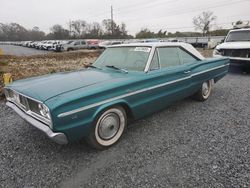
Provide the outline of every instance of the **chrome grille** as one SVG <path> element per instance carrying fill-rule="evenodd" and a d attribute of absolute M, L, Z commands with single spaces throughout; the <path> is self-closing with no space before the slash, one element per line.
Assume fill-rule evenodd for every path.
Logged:
<path fill-rule="evenodd" d="M 25 97 L 21 95 L 19 95 L 19 101 L 21 105 L 26 109 L 24 110 L 28 110 L 28 106 L 27 101 Z"/>
<path fill-rule="evenodd" d="M 250 49 L 222 49 L 220 50 L 223 56 L 234 57 L 249 58 L 250 58 Z"/>
<path fill-rule="evenodd" d="M 39 111 L 38 103 L 35 101 L 28 98 L 27 99 L 27 100 L 29 107 L 30 110 L 38 114 L 40 114 L 40 109 Z"/>
<path fill-rule="evenodd" d="M 7 100 L 13 103 L 14 103 L 21 109 L 31 116 L 32 116 L 42 122 L 43 122 L 51 127 L 52 127 L 52 123 L 51 120 L 41 115 L 39 107 L 40 102 L 32 99 L 21 94 L 13 90 L 6 88 L 5 89 L 5 93 Z"/>
<path fill-rule="evenodd" d="M 12 94 L 12 102 L 13 102 L 22 109 L 26 111 L 28 110 L 28 106 L 26 98 L 18 93 L 17 93 L 13 91 L 7 93 L 9 93 L 9 98 Z"/>

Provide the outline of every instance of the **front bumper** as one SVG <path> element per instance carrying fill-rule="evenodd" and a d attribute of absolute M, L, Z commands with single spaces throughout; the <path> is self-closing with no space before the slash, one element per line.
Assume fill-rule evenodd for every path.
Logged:
<path fill-rule="evenodd" d="M 238 60 L 234 59 L 230 59 L 230 65 L 235 67 L 250 68 L 250 60 L 248 61 L 244 61 L 240 60 L 236 59 Z"/>
<path fill-rule="evenodd" d="M 30 116 L 25 113 L 14 104 L 10 102 L 7 102 L 6 105 L 11 108 L 21 117 L 28 122 L 28 123 L 37 128 L 46 134 L 50 139 L 59 144 L 67 144 L 68 142 L 68 140 L 65 134 L 64 133 L 56 132 L 56 133 L 51 130 L 47 125 L 37 120 Z"/>

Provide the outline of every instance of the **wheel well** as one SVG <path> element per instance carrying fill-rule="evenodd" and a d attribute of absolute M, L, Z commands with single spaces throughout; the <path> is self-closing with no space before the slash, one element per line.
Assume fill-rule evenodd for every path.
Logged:
<path fill-rule="evenodd" d="M 106 107 L 99 112 L 98 111 L 98 115 L 97 117 L 106 110 L 111 108 L 114 107 L 118 106 L 122 107 L 125 111 L 127 116 L 128 121 L 130 121 L 134 120 L 134 116 L 130 107 L 125 103 L 117 103 Z"/>
<path fill-rule="evenodd" d="M 117 104 L 119 107 L 119 105 L 124 108 L 125 111 L 127 116 L 128 120 L 133 120 L 134 118 L 134 116 L 131 109 L 128 105 L 124 103 Z"/>

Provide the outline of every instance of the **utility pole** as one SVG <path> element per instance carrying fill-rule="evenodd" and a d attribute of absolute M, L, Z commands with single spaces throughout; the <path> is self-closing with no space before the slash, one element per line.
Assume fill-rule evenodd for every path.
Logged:
<path fill-rule="evenodd" d="M 111 4 L 111 33 L 113 36 L 113 6 Z"/>
<path fill-rule="evenodd" d="M 69 34 L 71 38 L 71 31 L 72 33 L 71 28 L 71 18 L 69 21 Z"/>

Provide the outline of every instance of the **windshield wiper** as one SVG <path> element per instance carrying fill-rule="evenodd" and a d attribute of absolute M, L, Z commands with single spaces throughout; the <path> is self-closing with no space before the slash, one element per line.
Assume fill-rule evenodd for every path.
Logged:
<path fill-rule="evenodd" d="M 103 70 L 101 68 L 93 65 L 89 65 L 86 67 L 90 68 L 88 67 L 93 68 Z"/>
<path fill-rule="evenodd" d="M 110 68 L 121 71 L 125 73 L 128 73 L 128 71 L 124 69 L 119 68 L 113 65 L 106 65 L 106 67 Z"/>

